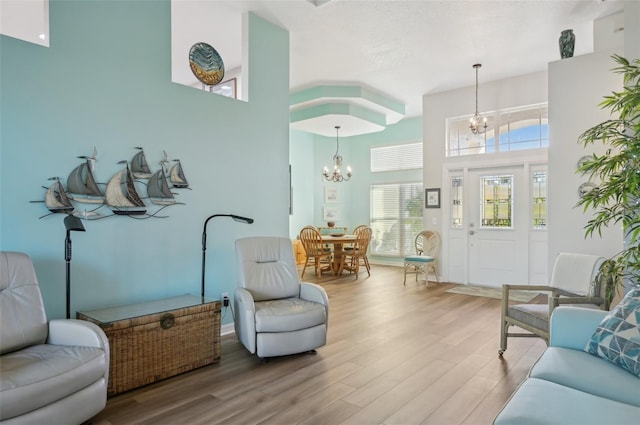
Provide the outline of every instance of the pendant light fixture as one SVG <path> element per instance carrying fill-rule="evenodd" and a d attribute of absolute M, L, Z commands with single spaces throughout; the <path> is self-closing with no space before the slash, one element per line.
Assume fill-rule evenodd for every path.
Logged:
<path fill-rule="evenodd" d="M 479 64 L 474 64 L 473 67 L 476 73 L 475 94 L 475 112 L 474 116 L 470 119 L 470 123 L 469 127 L 471 131 L 474 135 L 482 134 L 486 132 L 488 126 L 486 117 L 481 117 L 478 111 L 478 69 L 483 65 Z"/>
<path fill-rule="evenodd" d="M 327 181 L 336 182 L 348 181 L 352 177 L 352 172 L 351 167 L 347 166 L 346 171 L 346 176 L 342 174 L 341 168 L 343 159 L 339 152 L 339 138 L 338 133 L 341 126 L 335 126 L 336 130 L 336 152 L 333 157 L 333 161 L 334 163 L 332 172 L 330 172 L 329 168 L 325 166 L 323 170 L 323 175 Z"/>

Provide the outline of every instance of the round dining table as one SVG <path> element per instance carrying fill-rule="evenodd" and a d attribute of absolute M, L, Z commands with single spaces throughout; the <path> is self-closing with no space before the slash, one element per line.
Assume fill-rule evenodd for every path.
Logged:
<path fill-rule="evenodd" d="M 333 245 L 333 268 L 334 274 L 338 274 L 340 264 L 344 255 L 345 255 L 343 248 L 345 244 L 350 244 L 354 243 L 356 239 L 355 235 L 348 234 L 342 235 L 323 235 L 322 237 L 323 243 Z"/>

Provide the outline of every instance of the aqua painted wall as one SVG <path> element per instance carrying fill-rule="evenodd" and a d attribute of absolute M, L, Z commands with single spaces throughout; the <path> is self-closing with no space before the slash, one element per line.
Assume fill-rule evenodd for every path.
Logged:
<path fill-rule="evenodd" d="M 387 173 L 370 173 L 370 149 L 374 146 L 381 146 L 422 141 L 422 116 L 404 119 L 380 132 L 350 137 L 340 137 L 340 153 L 344 159 L 343 166 L 350 165 L 353 170 L 353 176 L 348 182 L 336 183 L 326 182 L 321 174 L 323 166 L 332 166 L 332 158 L 335 153 L 336 145 L 335 137 L 326 137 L 298 131 L 292 131 L 291 138 L 292 166 L 295 171 L 294 188 L 294 210 L 295 222 L 292 218 L 290 232 L 294 238 L 303 226 L 309 224 L 320 226 L 327 225 L 323 219 L 323 208 L 326 206 L 339 207 L 342 218 L 336 222 L 336 226 L 345 226 L 351 229 L 360 224 L 369 223 L 370 215 L 369 189 L 372 184 L 422 181 L 422 170 L 411 170 Z M 338 187 L 338 202 L 330 204 L 324 202 L 324 192 L 326 187 Z M 298 181 L 303 181 L 306 188 L 311 185 L 312 189 L 299 192 L 295 190 Z M 401 258 L 396 261 L 388 258 L 376 260 L 391 263 L 401 263 Z M 294 156 L 293 151 L 299 152 Z"/>
<path fill-rule="evenodd" d="M 313 151 L 314 141 L 314 135 L 310 133 L 293 129 L 291 131 L 290 156 L 292 180 L 292 191 L 293 213 L 290 217 L 289 228 L 289 234 L 291 239 L 297 238 L 301 229 L 308 224 L 313 224 L 314 200 L 313 192 L 317 176 L 313 173 L 314 165 Z"/>
<path fill-rule="evenodd" d="M 155 169 L 164 151 L 181 160 L 192 190 L 180 190 L 179 201 L 185 203 L 164 210 L 170 218 L 138 220 L 126 217 L 113 217 L 85 222 L 86 233 L 73 232 L 72 291 L 71 312 L 150 300 L 179 294 L 200 292 L 202 226 L 205 218 L 214 213 L 231 213 L 255 218 L 252 226 L 220 218 L 209 221 L 207 252 L 207 296 L 218 298 L 221 292 L 234 292 L 236 274 L 234 243 L 236 238 L 254 235 L 288 236 L 289 176 L 289 132 L 288 127 L 289 33 L 253 15 L 249 15 L 249 102 L 236 101 L 172 83 L 170 64 L 170 4 L 169 0 L 148 1 L 50 1 L 51 48 L 45 48 L 4 36 L 0 37 L 1 136 L 0 143 L 0 249 L 28 252 L 34 261 L 49 318 L 63 318 L 65 309 L 64 215 L 37 218 L 47 212 L 44 204 L 29 202 L 43 199 L 49 176 L 65 177 L 79 162 L 78 155 L 90 155 L 95 145 L 98 151 L 96 178 L 105 183 L 119 168 L 117 161 L 133 157 L 135 145 L 144 147 L 150 165 Z M 230 314 L 222 321 L 231 322 Z"/>

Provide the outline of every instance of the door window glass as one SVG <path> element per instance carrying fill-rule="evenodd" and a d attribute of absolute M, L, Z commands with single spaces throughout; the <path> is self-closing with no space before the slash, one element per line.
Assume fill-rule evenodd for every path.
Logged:
<path fill-rule="evenodd" d="M 512 228 L 513 214 L 513 201 L 512 197 L 513 183 L 513 175 L 503 175 L 501 176 L 489 176 L 481 177 L 481 227 L 486 228 Z"/>
<path fill-rule="evenodd" d="M 532 224 L 534 229 L 546 229 L 547 221 L 547 173 L 543 170 L 539 170 L 532 173 L 532 216 L 533 222 Z"/>
<path fill-rule="evenodd" d="M 451 177 L 451 224 L 453 228 L 461 228 L 463 225 L 463 177 Z"/>

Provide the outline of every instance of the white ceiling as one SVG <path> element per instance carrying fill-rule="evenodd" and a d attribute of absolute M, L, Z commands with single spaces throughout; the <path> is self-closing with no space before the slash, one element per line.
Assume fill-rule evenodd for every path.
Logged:
<path fill-rule="evenodd" d="M 292 91 L 324 83 L 360 84 L 407 104 L 407 116 L 421 115 L 423 95 L 476 84 L 473 63 L 483 63 L 479 73 L 480 83 L 546 70 L 548 62 L 559 60 L 558 38 L 562 30 L 572 28 L 576 36 L 575 56 L 593 51 L 593 20 L 621 11 L 624 2 L 609 0 L 465 0 L 332 0 L 328 2 L 313 0 L 242 0 L 224 1 L 188 0 L 240 13 L 249 11 L 288 30 L 290 34 L 290 86 Z"/>
<path fill-rule="evenodd" d="M 241 63 L 240 16 L 249 11 L 288 30 L 290 35 L 290 87 L 292 91 L 322 84 L 351 84 L 363 86 L 405 103 L 408 116 L 420 116 L 422 95 L 473 85 L 475 81 L 473 63 L 483 63 L 478 76 L 481 83 L 544 70 L 549 62 L 559 60 L 558 37 L 562 30 L 572 28 L 576 36 L 575 56 L 593 51 L 593 20 L 621 11 L 624 2 L 612 0 L 309 0 L 172 0 L 189 5 L 192 15 L 173 16 L 172 27 L 199 39 L 202 30 L 216 35 L 213 44 L 223 57 L 227 71 L 237 68 Z M 11 21 L 17 28 L 39 34 L 27 24 L 34 19 L 6 12 L 6 5 L 25 2 L 14 0 L 0 0 L 3 7 L 2 22 Z M 48 19 L 42 22 L 42 8 L 47 19 L 47 0 L 26 1 L 37 9 L 36 24 L 48 31 Z M 173 55 L 173 61 L 181 63 L 185 73 L 184 78 L 194 78 L 188 66 L 188 48 L 193 42 L 182 41 L 187 44 L 182 54 Z M 176 43 L 176 35 L 172 33 L 172 43 Z"/>

